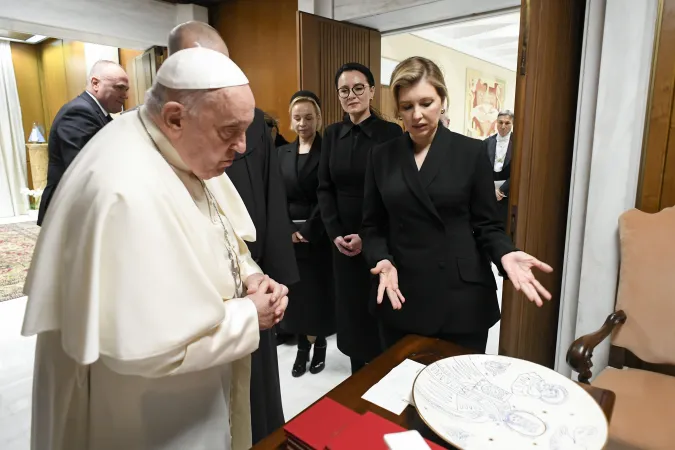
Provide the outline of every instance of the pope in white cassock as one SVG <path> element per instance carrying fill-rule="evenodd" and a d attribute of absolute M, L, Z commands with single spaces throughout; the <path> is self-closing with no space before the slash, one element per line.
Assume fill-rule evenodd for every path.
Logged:
<path fill-rule="evenodd" d="M 25 288 L 28 299 L 23 335 L 38 334 L 33 397 L 32 449 L 39 450 L 221 450 L 249 448 L 251 439 L 249 402 L 250 354 L 258 347 L 259 329 L 270 328 L 282 318 L 287 304 L 287 288 L 262 275 L 242 239 L 255 240 L 255 230 L 242 200 L 224 172 L 238 153 L 245 151 L 245 132 L 254 117 L 254 99 L 244 73 L 225 55 L 200 47 L 177 52 L 164 62 L 141 110 L 123 115 L 100 131 L 85 147 L 67 171 L 53 199 L 38 242 Z"/>

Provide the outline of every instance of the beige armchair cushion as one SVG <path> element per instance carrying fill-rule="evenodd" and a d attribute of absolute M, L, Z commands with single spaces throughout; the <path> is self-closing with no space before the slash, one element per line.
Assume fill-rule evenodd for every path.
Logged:
<path fill-rule="evenodd" d="M 610 424 L 608 450 L 675 450 L 675 377 L 637 369 L 628 369 L 622 370 L 609 367 L 598 376 L 592 385 L 613 391 L 616 395 L 616 401 Z"/>
<path fill-rule="evenodd" d="M 612 340 L 613 344 L 628 349 L 645 362 L 661 364 L 675 364 L 675 206 L 654 214 L 645 213 L 634 209 L 626 212 L 619 218 L 619 227 L 621 247 L 621 264 L 616 309 L 625 311 L 627 318 L 626 323 L 618 328 Z M 671 448 L 675 450 L 675 441 Z"/>

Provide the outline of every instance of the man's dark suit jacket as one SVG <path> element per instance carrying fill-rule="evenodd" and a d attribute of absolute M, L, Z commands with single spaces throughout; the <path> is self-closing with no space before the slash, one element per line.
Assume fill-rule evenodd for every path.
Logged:
<path fill-rule="evenodd" d="M 513 150 L 513 134 L 510 135 L 508 147 L 503 166 L 502 171 L 498 172 L 494 172 L 494 167 L 496 155 L 497 139 L 498 133 L 489 137 L 485 141 L 487 144 L 488 156 L 493 168 L 493 177 L 495 181 L 505 180 L 500 189 L 501 192 L 508 196 L 510 189 L 510 180 L 511 166 L 510 166 Z"/>
<path fill-rule="evenodd" d="M 62 107 L 57 114 L 52 124 L 49 135 L 48 144 L 49 161 L 47 183 L 42 196 L 38 217 L 37 224 L 41 226 L 53 195 L 64 173 L 80 151 L 96 133 L 112 120 L 109 115 L 105 115 L 96 102 L 86 91 Z"/>
<path fill-rule="evenodd" d="M 371 311 L 386 325 L 404 332 L 429 336 L 439 333 L 473 333 L 485 331 L 498 321 L 500 313 L 496 293 L 496 286 L 490 260 L 503 272 L 501 257 L 516 250 L 498 216 L 490 164 L 485 156 L 486 143 L 452 132 L 440 124 L 420 171 L 416 165 L 412 140 L 407 134 L 374 148 L 366 171 L 362 229 L 363 253 L 370 268 L 385 258 L 397 266 L 399 287 L 406 300 L 401 310 L 394 310 L 386 299 L 378 306 L 371 300 Z"/>

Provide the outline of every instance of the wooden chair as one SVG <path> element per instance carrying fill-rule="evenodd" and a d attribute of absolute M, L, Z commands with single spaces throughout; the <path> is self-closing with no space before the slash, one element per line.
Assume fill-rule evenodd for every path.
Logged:
<path fill-rule="evenodd" d="M 567 354 L 567 362 L 579 375 L 579 382 L 588 383 L 591 376 L 591 358 L 594 348 L 611 334 L 610 366 L 602 371 L 593 382 L 594 386 L 615 391 L 616 402 L 610 426 L 610 435 L 607 449 L 616 450 L 675 449 L 675 206 L 654 214 L 648 214 L 634 209 L 626 212 L 619 218 L 619 230 L 621 246 L 621 264 L 616 308 L 597 332 L 580 337 L 572 343 Z"/>

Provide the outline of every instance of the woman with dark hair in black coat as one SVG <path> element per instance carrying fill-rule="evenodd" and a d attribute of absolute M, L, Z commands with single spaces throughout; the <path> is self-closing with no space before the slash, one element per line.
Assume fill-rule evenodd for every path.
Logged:
<path fill-rule="evenodd" d="M 368 303 L 371 287 L 371 274 L 361 254 L 361 239 L 358 233 L 361 226 L 363 192 L 366 164 L 372 147 L 401 135 L 402 131 L 399 125 L 383 120 L 370 104 L 375 91 L 375 81 L 370 69 L 358 63 L 347 63 L 336 72 L 335 84 L 340 103 L 347 116 L 343 121 L 329 126 L 324 133 L 319 171 L 318 198 L 322 217 L 329 238 L 333 245 L 333 262 L 336 302 L 336 315 L 338 348 L 351 359 L 352 373 L 356 372 L 381 352 L 376 322 L 368 311 Z"/>

